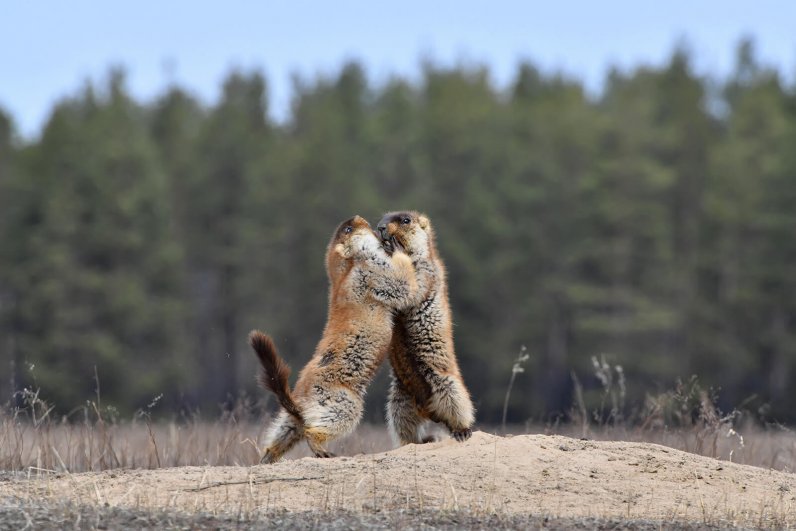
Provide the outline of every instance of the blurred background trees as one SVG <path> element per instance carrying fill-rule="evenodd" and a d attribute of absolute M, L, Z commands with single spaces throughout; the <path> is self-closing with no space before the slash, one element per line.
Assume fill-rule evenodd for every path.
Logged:
<path fill-rule="evenodd" d="M 255 359 L 246 345 L 246 332 L 255 326 L 273 334 L 283 354 L 296 368 L 304 364 L 320 336 L 326 312 L 325 245 L 338 222 L 356 213 L 376 222 L 386 210 L 419 209 L 431 215 L 449 272 L 458 354 L 483 422 L 499 422 L 511 366 L 522 344 L 531 353 L 527 372 L 518 375 L 508 409 L 510 421 L 548 420 L 572 406 L 572 370 L 589 386 L 593 355 L 623 367 L 631 402 L 693 374 L 716 388 L 726 409 L 755 396 L 777 420 L 795 421 L 786 390 L 796 372 L 796 92 L 775 72 L 757 62 L 750 42 L 739 45 L 736 71 L 729 80 L 704 79 L 694 74 L 687 51 L 674 50 L 667 65 L 608 74 L 603 94 L 591 98 L 580 83 L 521 63 L 511 87 L 496 89 L 486 68 L 424 66 L 421 80 L 394 79 L 375 87 L 357 63 L 344 64 L 336 77 L 295 80 L 292 116 L 283 124 L 269 120 L 266 81 L 259 73 L 232 73 L 225 82 L 220 101 L 208 108 L 176 85 L 155 102 L 143 104 L 128 97 L 122 72 L 112 71 L 105 87 L 90 86 L 56 106 L 39 139 L 25 144 L 15 138 L 12 118 L 0 112 L 0 388 L 4 402 L 23 386 L 35 386 L 64 413 L 93 396 L 98 376 L 104 401 L 130 412 L 162 394 L 164 405 L 214 412 L 243 393 L 255 394 Z M 379 422 L 386 384 L 383 372 L 371 388 L 367 418 Z"/>

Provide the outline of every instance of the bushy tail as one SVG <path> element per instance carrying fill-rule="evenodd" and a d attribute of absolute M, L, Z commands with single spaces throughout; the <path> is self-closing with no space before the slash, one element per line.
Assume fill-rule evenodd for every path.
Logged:
<path fill-rule="evenodd" d="M 249 335 L 249 342 L 259 358 L 262 368 L 259 379 L 261 385 L 275 394 L 281 406 L 302 425 L 304 421 L 300 410 L 293 399 L 289 384 L 290 367 L 279 355 L 271 337 L 254 329 Z"/>

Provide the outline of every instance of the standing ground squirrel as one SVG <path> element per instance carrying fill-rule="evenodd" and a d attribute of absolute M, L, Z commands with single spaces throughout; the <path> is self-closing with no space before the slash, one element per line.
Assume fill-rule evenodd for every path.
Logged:
<path fill-rule="evenodd" d="M 427 442 L 434 439 L 423 439 L 422 430 L 426 420 L 443 423 L 455 439 L 461 441 L 469 439 L 474 421 L 474 410 L 469 393 L 462 379 L 454 351 L 452 324 L 445 269 L 436 247 L 433 230 L 427 217 L 416 212 L 393 212 L 385 215 L 377 226 L 385 246 L 394 254 L 403 251 L 411 258 L 416 271 L 419 303 L 397 312 L 389 356 L 392 367 L 392 377 L 387 406 L 387 420 L 392 435 L 401 444 Z"/>

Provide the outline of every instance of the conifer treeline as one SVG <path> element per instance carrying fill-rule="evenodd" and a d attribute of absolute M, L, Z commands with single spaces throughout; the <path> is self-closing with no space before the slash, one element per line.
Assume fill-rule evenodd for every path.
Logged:
<path fill-rule="evenodd" d="M 162 393 L 164 406 L 186 405 L 212 411 L 244 391 L 255 394 L 254 357 L 245 345 L 246 332 L 255 326 L 273 334 L 286 358 L 297 368 L 309 357 L 324 324 L 327 297 L 322 255 L 336 223 L 356 212 L 375 222 L 385 210 L 413 208 L 430 214 L 449 270 L 458 354 L 482 421 L 498 421 L 513 358 L 523 344 L 532 356 L 512 393 L 509 418 L 519 422 L 567 410 L 572 402 L 572 370 L 590 387 L 591 356 L 623 366 L 631 401 L 692 374 L 719 388 L 725 405 L 736 405 L 756 393 L 778 419 L 795 420 L 787 390 L 796 373 L 796 92 L 774 71 L 759 64 L 748 41 L 739 47 L 736 69 L 728 81 L 697 77 L 687 53 L 677 50 L 664 66 L 609 73 L 602 95 L 589 98 L 579 81 L 542 73 L 531 64 L 521 63 L 511 87 L 496 89 L 486 68 L 426 66 L 419 82 L 397 78 L 376 87 L 356 62 L 345 65 L 335 77 L 296 83 L 291 118 L 280 124 L 268 119 L 266 80 L 259 73 L 233 73 L 226 79 L 221 100 L 208 108 L 178 86 L 147 105 L 131 99 L 120 71 L 112 72 L 106 87 L 89 87 L 56 106 L 39 139 L 27 144 L 16 141 L 10 116 L 0 115 L 0 386 L 4 401 L 23 386 L 38 386 L 64 412 L 94 396 L 97 369 L 103 401 L 131 411 Z M 367 417 L 380 419 L 386 380 L 383 373 L 374 384 Z"/>

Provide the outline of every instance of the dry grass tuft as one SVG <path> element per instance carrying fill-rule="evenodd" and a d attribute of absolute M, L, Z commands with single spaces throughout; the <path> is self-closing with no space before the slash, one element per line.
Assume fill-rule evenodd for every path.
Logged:
<path fill-rule="evenodd" d="M 38 392 L 25 391 L 23 407 L 0 410 L 0 470 L 36 473 L 100 471 L 118 468 L 143 469 L 184 466 L 251 465 L 258 463 L 262 438 L 270 419 L 260 419 L 259 408 L 244 400 L 214 422 L 194 417 L 165 421 L 153 421 L 145 411 L 123 421 L 92 401 L 70 418 L 55 419 L 52 414 L 53 407 L 40 398 Z M 705 395 L 699 400 L 693 399 L 694 388 L 683 387 L 648 399 L 646 418 L 641 422 L 599 422 L 599 411 L 585 418 L 578 407 L 573 409 L 572 422 L 543 425 L 508 425 L 507 431 L 514 434 L 533 433 L 559 434 L 579 438 L 655 443 L 697 454 L 739 463 L 786 471 L 796 471 L 796 434 L 783 426 L 738 425 L 738 415 L 721 415 Z M 385 451 L 392 448 L 385 426 L 363 425 L 350 437 L 336 442 L 331 450 L 344 456 Z M 311 454 L 301 444 L 288 457 L 303 457 Z M 482 430 L 497 433 L 505 430 L 481 426 Z"/>
<path fill-rule="evenodd" d="M 260 449 L 258 445 L 271 419 L 259 419 L 260 407 L 246 400 L 239 401 L 233 409 L 214 421 L 203 420 L 197 416 L 168 421 L 153 421 L 149 413 L 157 400 L 129 419 L 119 419 L 113 408 L 101 408 L 98 400 L 90 402 L 69 416 L 58 419 L 53 416 L 54 407 L 41 398 L 38 391 L 25 390 L 21 393 L 22 407 L 0 409 L 0 470 L 37 473 L 100 471 L 119 468 L 132 469 L 150 469 L 182 466 L 251 465 L 259 463 Z M 391 447 L 385 428 L 362 425 L 354 436 L 336 443 L 331 449 L 340 455 L 351 455 L 383 451 Z M 302 446 L 292 451 L 290 455 L 296 457 L 309 456 L 309 452 Z"/>

